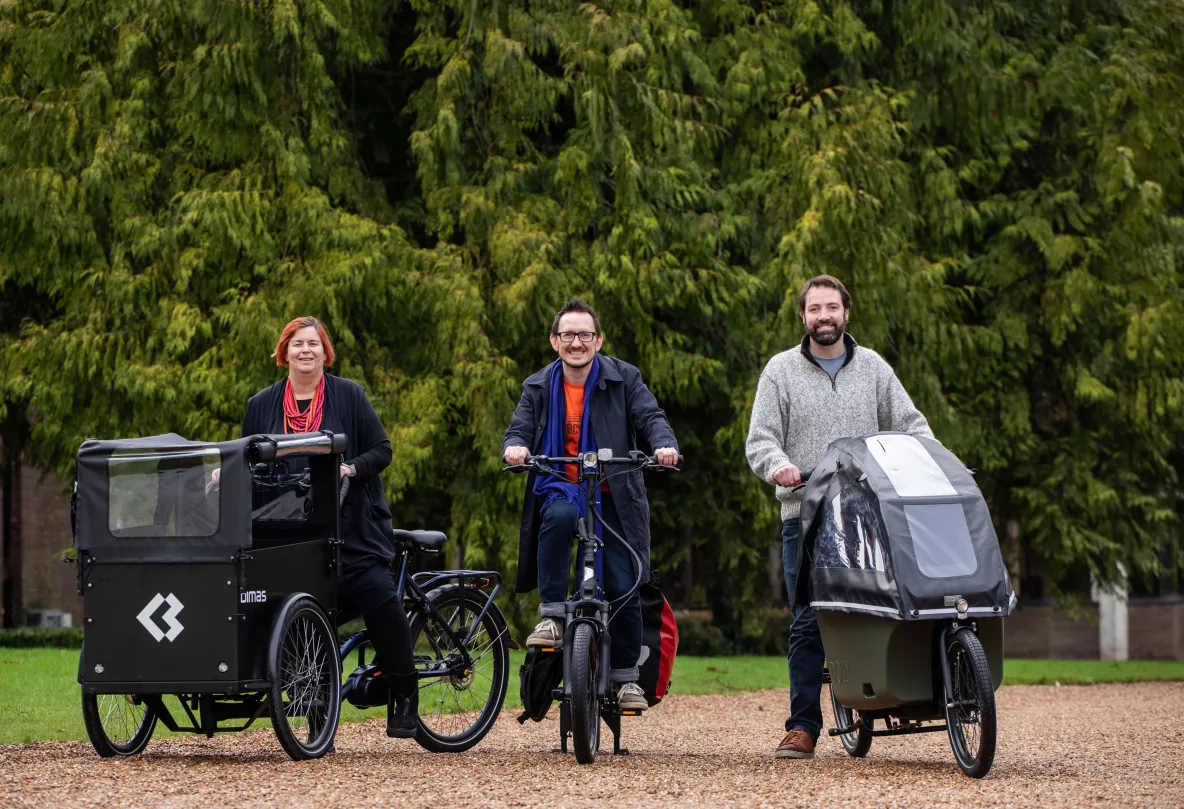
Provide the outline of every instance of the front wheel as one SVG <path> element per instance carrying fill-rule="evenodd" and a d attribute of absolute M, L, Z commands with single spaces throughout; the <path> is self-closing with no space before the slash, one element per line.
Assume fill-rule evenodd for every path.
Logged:
<path fill-rule="evenodd" d="M 576 625 L 573 635 L 570 664 L 571 680 L 570 684 L 572 729 L 574 751 L 578 764 L 588 764 L 594 762 L 599 744 L 599 709 L 600 703 L 598 691 L 599 675 L 599 642 L 592 626 L 586 623 Z"/>
<path fill-rule="evenodd" d="M 274 626 L 271 642 L 269 705 L 274 729 L 282 747 L 293 760 L 320 758 L 332 748 L 340 710 L 341 674 L 336 637 L 323 611 L 312 598 L 301 597 L 283 606 Z"/>
<path fill-rule="evenodd" d="M 414 661 L 419 679 L 419 715 L 415 740 L 427 750 L 439 753 L 465 751 L 477 744 L 489 731 L 497 720 L 506 694 L 509 664 L 509 632 L 500 610 L 481 591 L 466 587 L 452 587 L 430 593 L 428 602 L 435 608 L 435 614 L 425 606 L 415 613 L 411 622 Z"/>
<path fill-rule="evenodd" d="M 983 778 L 991 768 L 996 751 L 997 719 L 993 685 L 987 659 L 977 636 L 968 628 L 960 628 L 946 639 L 946 652 L 952 693 L 947 695 L 946 715 L 948 735 L 957 763 L 966 775 L 976 778 Z"/>
<path fill-rule="evenodd" d="M 873 740 L 872 731 L 872 720 L 861 716 L 861 727 L 855 732 L 844 734 L 838 737 L 847 753 L 853 757 L 864 757 L 870 749 Z M 840 704 L 831 686 L 830 695 L 835 723 L 838 728 L 850 727 L 855 723 L 854 711 Z"/>
<path fill-rule="evenodd" d="M 95 750 L 102 757 L 131 756 L 141 753 L 149 742 L 157 722 L 157 713 L 137 695 L 89 694 L 84 691 L 82 695 L 82 710 L 86 732 Z"/>

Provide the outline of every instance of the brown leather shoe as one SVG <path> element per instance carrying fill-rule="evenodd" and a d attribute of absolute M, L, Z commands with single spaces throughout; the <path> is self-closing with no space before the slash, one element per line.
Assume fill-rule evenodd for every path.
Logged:
<path fill-rule="evenodd" d="M 775 752 L 775 757 L 780 758 L 810 759 L 814 757 L 815 741 L 808 733 L 802 730 L 796 729 L 788 731 Z"/>

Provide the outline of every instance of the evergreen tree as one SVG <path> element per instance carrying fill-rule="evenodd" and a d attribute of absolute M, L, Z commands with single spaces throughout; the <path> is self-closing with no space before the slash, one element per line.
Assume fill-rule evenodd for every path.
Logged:
<path fill-rule="evenodd" d="M 1184 219 L 1183 5 L 1145 0 L 1034 1 L 644 0 L 465 3 L 458 0 L 270 0 L 264 3 L 12 0 L 0 8 L 0 416 L 29 456 L 66 477 L 81 439 L 169 431 L 215 440 L 235 435 L 247 396 L 279 376 L 268 355 L 282 323 L 306 312 L 326 319 L 339 346 L 340 372 L 365 384 L 392 436 L 396 460 L 384 479 L 399 523 L 449 529 L 465 562 L 513 571 L 522 480 L 500 473 L 500 443 L 522 379 L 552 358 L 545 336 L 555 309 L 577 293 L 600 310 L 609 352 L 637 365 L 672 418 L 688 461 L 684 474 L 653 480 L 655 565 L 668 576 L 689 559 L 706 575 L 680 600 L 710 603 L 728 624 L 780 592 L 767 583 L 768 549 L 778 538 L 772 490 L 749 473 L 742 454 L 749 408 L 762 363 L 801 339 L 795 292 L 822 271 L 844 278 L 856 299 L 851 331 L 890 361 L 943 440 L 978 472 L 1015 572 L 1044 572 L 1056 589 L 1097 577 L 1178 575 L 1184 564 L 1180 525 L 1184 413 Z"/>

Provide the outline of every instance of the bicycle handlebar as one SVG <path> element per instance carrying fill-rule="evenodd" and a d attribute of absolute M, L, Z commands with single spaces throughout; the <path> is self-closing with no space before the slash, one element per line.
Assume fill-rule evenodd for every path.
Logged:
<path fill-rule="evenodd" d="M 617 466 L 634 465 L 642 469 L 650 468 L 660 470 L 679 471 L 684 462 L 684 457 L 680 452 L 675 465 L 661 464 L 654 456 L 650 456 L 638 450 L 632 450 L 627 457 L 611 457 L 603 458 L 596 454 L 595 462 L 590 468 L 613 465 Z M 524 464 L 504 466 L 502 471 L 508 471 L 516 473 L 558 465 L 584 465 L 586 455 L 591 453 L 579 456 L 562 456 L 528 455 Z"/>

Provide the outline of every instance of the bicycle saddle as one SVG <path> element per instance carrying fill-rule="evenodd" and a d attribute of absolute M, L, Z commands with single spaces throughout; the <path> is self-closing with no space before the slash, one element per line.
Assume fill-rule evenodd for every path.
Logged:
<path fill-rule="evenodd" d="M 425 551 L 438 551 L 447 540 L 446 534 L 438 531 L 420 530 L 408 530 L 393 528 L 393 533 L 397 541 L 409 543 Z"/>

